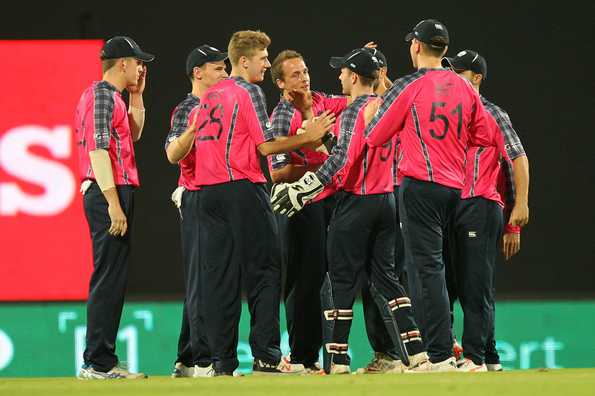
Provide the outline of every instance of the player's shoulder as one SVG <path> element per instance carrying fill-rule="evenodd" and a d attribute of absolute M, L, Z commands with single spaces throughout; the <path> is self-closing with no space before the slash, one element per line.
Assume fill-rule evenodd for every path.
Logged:
<path fill-rule="evenodd" d="M 341 115 L 341 118 L 345 121 L 351 121 L 355 122 L 358 116 L 359 115 L 364 116 L 362 111 L 366 104 L 372 99 L 378 97 L 375 95 L 362 95 L 353 100 L 353 102 L 348 106 L 347 106 Z"/>
<path fill-rule="evenodd" d="M 256 84 L 251 83 L 240 77 L 232 77 L 231 79 L 240 92 L 244 92 L 252 97 L 257 96 L 264 97 L 264 94 L 262 88 Z"/>
<path fill-rule="evenodd" d="M 280 100 L 274 108 L 272 113 L 273 115 L 277 114 L 293 114 L 296 110 L 294 106 L 289 102 L 283 98 L 280 99 Z"/>
<path fill-rule="evenodd" d="M 506 113 L 508 113 L 503 108 L 491 101 L 482 95 L 480 95 L 481 100 L 483 105 L 487 108 L 489 108 L 499 112 Z"/>
<path fill-rule="evenodd" d="M 181 102 L 180 101 L 176 107 L 175 106 L 174 112 L 185 111 L 190 111 L 195 107 L 200 104 L 200 99 L 192 94 L 190 92 Z"/>
<path fill-rule="evenodd" d="M 96 97 L 109 98 L 113 99 L 120 95 L 115 95 L 117 90 L 114 86 L 106 81 L 97 81 L 92 84 L 91 88 L 93 92 Z"/>
<path fill-rule="evenodd" d="M 98 81 L 94 82 L 93 87 L 98 90 L 107 90 L 112 92 L 116 92 L 117 90 L 117 88 L 115 86 L 104 80 L 100 80 L 102 81 Z"/>
<path fill-rule="evenodd" d="M 421 79 L 426 75 L 426 69 L 421 69 L 407 75 L 401 77 L 393 81 L 393 85 L 387 90 L 383 96 L 386 97 L 396 96 L 402 92 L 406 89 L 422 81 Z"/>
<path fill-rule="evenodd" d="M 505 118 L 509 118 L 507 111 L 505 110 L 501 107 L 490 101 L 486 98 L 480 94 L 480 98 L 483 105 L 486 110 L 495 117 Z"/>

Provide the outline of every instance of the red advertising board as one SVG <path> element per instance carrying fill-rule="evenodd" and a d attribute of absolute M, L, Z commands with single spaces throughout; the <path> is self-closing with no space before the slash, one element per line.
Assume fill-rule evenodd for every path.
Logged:
<path fill-rule="evenodd" d="M 63 300 L 81 300 L 86 298 L 89 278 L 92 268 L 92 256 L 89 232 L 84 215 L 79 187 L 76 146 L 73 123 L 75 108 L 82 91 L 93 81 L 101 78 L 101 65 L 98 57 L 102 44 L 100 40 L 63 40 L 23 41 L 0 41 L 0 128 L 0 301 Z"/>

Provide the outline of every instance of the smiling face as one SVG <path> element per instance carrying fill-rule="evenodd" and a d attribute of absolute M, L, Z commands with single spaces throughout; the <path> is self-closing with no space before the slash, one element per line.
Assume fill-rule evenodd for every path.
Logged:
<path fill-rule="evenodd" d="M 283 90 L 290 91 L 297 90 L 306 91 L 310 91 L 310 80 L 309 71 L 302 58 L 292 58 L 284 61 L 281 66 L 282 74 L 282 78 L 277 80 L 276 82 L 279 88 Z"/>
<path fill-rule="evenodd" d="M 194 72 L 194 76 L 197 81 L 207 89 L 220 81 L 228 76 L 226 69 L 226 65 L 224 61 L 220 61 L 216 62 L 212 62 L 206 63 L 199 67 L 195 67 Z"/>
<path fill-rule="evenodd" d="M 240 62 L 245 69 L 248 75 L 249 82 L 254 83 L 260 82 L 264 80 L 264 76 L 267 69 L 271 67 L 271 65 L 268 59 L 268 52 L 266 48 L 261 50 L 256 50 L 252 56 L 248 57 L 243 56 L 240 58 Z"/>

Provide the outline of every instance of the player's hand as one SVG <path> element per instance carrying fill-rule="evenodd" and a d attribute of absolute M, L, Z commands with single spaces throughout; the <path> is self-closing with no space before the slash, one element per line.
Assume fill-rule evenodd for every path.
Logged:
<path fill-rule="evenodd" d="M 190 129 L 193 131 L 196 131 L 197 125 L 196 125 L 199 112 L 197 111 L 196 111 L 190 123 L 189 128 Z"/>
<path fill-rule="evenodd" d="M 381 103 L 382 103 L 382 99 L 380 98 L 376 98 L 368 103 L 365 108 L 364 111 L 364 121 L 366 126 L 369 125 L 372 120 L 377 113 Z"/>
<path fill-rule="evenodd" d="M 303 114 L 308 113 L 312 108 L 313 103 L 311 91 L 303 89 L 295 89 L 287 94 L 289 102 L 293 104 L 295 108 L 299 110 Z"/>
<path fill-rule="evenodd" d="M 287 215 L 289 218 L 302 209 L 307 202 L 317 196 L 324 188 L 324 186 L 313 172 L 308 171 L 296 182 L 288 184 L 283 184 L 277 188 L 273 188 L 271 192 L 271 204 L 275 212 Z"/>
<path fill-rule="evenodd" d="M 502 246 L 502 252 L 504 256 L 505 260 L 510 260 L 509 259 L 520 251 L 520 234 L 516 233 L 506 233 L 503 235 Z"/>
<path fill-rule="evenodd" d="M 322 139 L 326 132 L 330 130 L 333 126 L 335 121 L 335 115 L 329 111 L 325 111 L 319 116 L 314 118 L 307 123 L 304 129 L 305 132 L 308 136 L 308 140 L 310 143 L 315 142 Z"/>
<path fill-rule="evenodd" d="M 377 44 L 373 41 L 371 41 L 367 43 L 363 46 L 366 48 L 373 48 L 371 49 L 377 48 Z"/>
<path fill-rule="evenodd" d="M 108 231 L 110 235 L 117 236 L 124 236 L 127 230 L 127 218 L 119 204 L 112 204 L 108 206 L 108 212 L 110 219 L 111 223 L 110 227 Z"/>
<path fill-rule="evenodd" d="M 126 88 L 130 94 L 142 94 L 144 91 L 146 85 L 147 69 L 146 65 L 143 65 L 136 85 L 131 85 Z"/>
<path fill-rule="evenodd" d="M 513 226 L 518 226 L 522 227 L 529 223 L 529 208 L 527 204 L 515 204 L 513 208 L 509 219 L 509 223 Z"/>

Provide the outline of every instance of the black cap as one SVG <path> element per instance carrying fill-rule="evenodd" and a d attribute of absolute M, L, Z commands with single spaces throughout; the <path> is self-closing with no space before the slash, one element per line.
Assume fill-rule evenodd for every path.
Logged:
<path fill-rule="evenodd" d="M 132 57 L 145 62 L 151 62 L 155 57 L 154 55 L 144 52 L 141 49 L 135 41 L 129 37 L 123 36 L 117 36 L 110 39 L 105 43 L 100 56 L 101 59 L 115 59 L 119 58 Z"/>
<path fill-rule="evenodd" d="M 199 67 L 207 63 L 213 62 L 222 61 L 228 58 L 227 52 L 223 52 L 209 45 L 204 44 L 192 50 L 189 54 L 186 61 L 186 71 L 187 75 L 191 75 L 194 67 Z"/>
<path fill-rule="evenodd" d="M 343 57 L 331 57 L 329 63 L 332 68 L 339 69 L 344 67 L 349 69 L 357 74 L 370 78 L 374 78 L 376 77 L 374 72 L 379 70 L 380 64 L 377 56 L 372 53 L 369 48 L 358 48 L 353 50 Z"/>
<path fill-rule="evenodd" d="M 387 67 L 387 60 L 385 56 L 381 51 L 376 48 L 370 48 L 364 47 L 366 48 L 376 57 L 381 68 L 383 67 Z"/>
<path fill-rule="evenodd" d="M 449 35 L 446 26 L 440 22 L 434 19 L 421 20 L 412 30 L 412 31 L 405 36 L 405 41 L 410 42 L 413 38 L 432 46 L 436 48 L 443 48 L 449 44 Z M 445 38 L 445 42 L 435 41 L 432 40 L 438 37 Z"/>
<path fill-rule="evenodd" d="M 482 75 L 485 80 L 487 77 L 487 63 L 484 57 L 475 51 L 469 50 L 462 50 L 454 57 L 446 57 L 442 59 L 442 66 L 452 68 L 456 72 L 460 72 L 469 70 Z"/>

